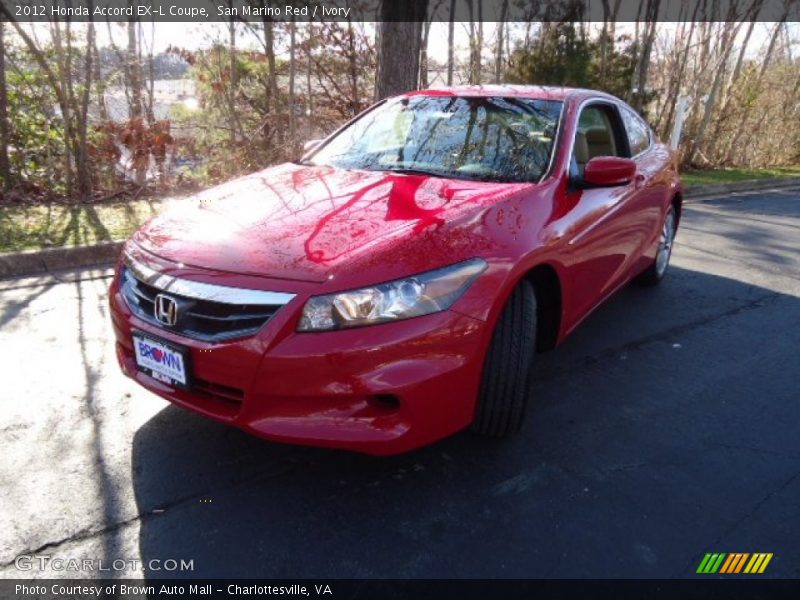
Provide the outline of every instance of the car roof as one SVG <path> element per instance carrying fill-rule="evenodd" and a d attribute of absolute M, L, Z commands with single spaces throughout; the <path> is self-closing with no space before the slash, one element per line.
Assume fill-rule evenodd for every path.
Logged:
<path fill-rule="evenodd" d="M 443 86 L 409 92 L 403 95 L 410 96 L 424 95 L 430 96 L 505 97 L 521 97 L 535 99 L 562 101 L 575 98 L 579 100 L 592 97 L 601 97 L 609 99 L 618 100 L 617 98 L 601 91 L 579 88 L 554 86 L 501 84 L 483 85 Z"/>

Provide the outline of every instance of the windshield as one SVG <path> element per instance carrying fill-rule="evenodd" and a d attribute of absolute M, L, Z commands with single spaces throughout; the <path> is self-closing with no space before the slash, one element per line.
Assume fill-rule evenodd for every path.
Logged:
<path fill-rule="evenodd" d="M 417 172 L 435 176 L 492 181 L 535 182 L 541 178 L 549 163 L 562 102 L 523 98 L 428 96 L 421 95 L 391 100 L 371 111 L 340 132 L 307 161 L 311 164 L 353 169 L 410 172 Z"/>

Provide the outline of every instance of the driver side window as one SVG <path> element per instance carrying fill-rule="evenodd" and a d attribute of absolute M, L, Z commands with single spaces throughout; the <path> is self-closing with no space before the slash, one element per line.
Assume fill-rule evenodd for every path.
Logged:
<path fill-rule="evenodd" d="M 617 122 L 610 107 L 603 105 L 591 105 L 583 109 L 579 117 L 572 159 L 572 168 L 582 177 L 586 163 L 597 156 L 625 156 L 625 151 L 620 143 Z"/>

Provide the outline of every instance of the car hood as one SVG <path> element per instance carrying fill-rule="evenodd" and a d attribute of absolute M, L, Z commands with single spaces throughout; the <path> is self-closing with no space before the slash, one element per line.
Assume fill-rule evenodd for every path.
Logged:
<path fill-rule="evenodd" d="M 283 279 L 320 282 L 332 278 L 338 272 L 379 267 L 383 273 L 402 262 L 399 271 L 418 272 L 478 254 L 487 241 L 477 230 L 481 225 L 473 220 L 482 209 L 532 186 L 528 184 L 491 183 L 372 171 L 354 171 L 325 167 L 285 164 L 228 182 L 178 203 L 174 208 L 153 219 L 135 234 L 134 240 L 147 251 L 172 261 L 202 268 Z M 472 229 L 472 235 L 453 236 L 453 229 Z"/>

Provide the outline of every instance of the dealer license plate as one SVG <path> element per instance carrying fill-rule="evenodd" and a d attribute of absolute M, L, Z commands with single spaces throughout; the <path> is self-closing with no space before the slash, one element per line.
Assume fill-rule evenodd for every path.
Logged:
<path fill-rule="evenodd" d="M 188 349 L 168 343 L 137 331 L 133 333 L 133 342 L 137 367 L 141 371 L 166 384 L 183 388 L 189 388 Z"/>

